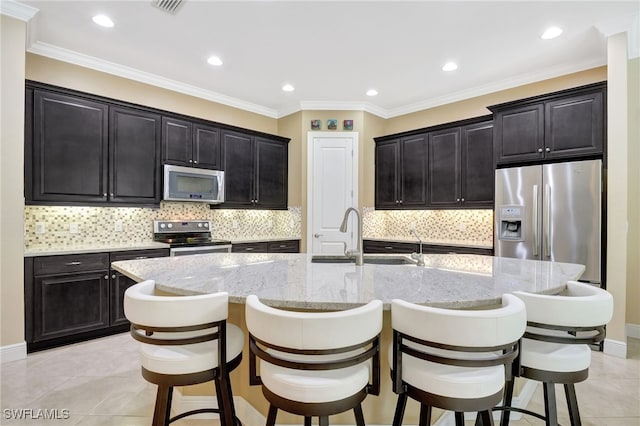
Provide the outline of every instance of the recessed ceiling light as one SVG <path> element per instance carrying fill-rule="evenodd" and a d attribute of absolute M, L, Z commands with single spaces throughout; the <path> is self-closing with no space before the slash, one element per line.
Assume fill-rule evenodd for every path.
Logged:
<path fill-rule="evenodd" d="M 282 86 L 282 90 L 286 92 L 291 92 L 295 90 L 294 86 L 293 86 L 290 84 L 286 84 Z"/>
<path fill-rule="evenodd" d="M 555 27 L 549 27 L 551 28 L 547 28 L 541 36 L 541 38 L 546 40 L 555 38 L 561 35 L 563 31 L 561 28 Z"/>
<path fill-rule="evenodd" d="M 449 62 L 445 64 L 444 64 L 442 68 L 443 71 L 453 71 L 457 69 L 458 69 L 458 65 L 454 62 Z"/>
<path fill-rule="evenodd" d="M 100 15 L 93 16 L 92 20 L 93 20 L 94 23 L 103 27 L 109 28 L 114 27 L 114 23 L 108 16 L 100 14 Z"/>
<path fill-rule="evenodd" d="M 368 96 L 374 96 L 378 95 L 378 91 L 374 89 L 371 89 L 366 92 L 367 97 Z"/>
<path fill-rule="evenodd" d="M 223 63 L 221 59 L 217 56 L 210 56 L 207 61 L 210 65 L 217 66 L 221 66 Z"/>

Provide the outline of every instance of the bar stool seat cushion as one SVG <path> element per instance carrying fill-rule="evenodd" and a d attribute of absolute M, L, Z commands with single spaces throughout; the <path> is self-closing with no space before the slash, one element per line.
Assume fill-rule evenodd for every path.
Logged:
<path fill-rule="evenodd" d="M 298 370 L 281 367 L 262 361 L 260 367 L 262 382 L 270 391 L 284 398 L 306 403 L 319 403 L 340 400 L 351 396 L 359 392 L 368 384 L 370 367 L 366 364 L 362 364 L 340 369 L 330 370 Z"/>
<path fill-rule="evenodd" d="M 402 380 L 410 385 L 436 395 L 453 398 L 479 398 L 492 395 L 501 391 L 504 385 L 505 377 L 503 365 L 478 368 L 453 366 L 426 361 L 404 354 L 402 361 Z M 459 358 L 463 359 L 471 357 L 475 354 L 459 352 Z M 389 346 L 389 359 L 392 359 L 393 347 Z M 436 354 L 441 351 L 430 348 L 429 352 Z M 420 346 L 408 341 L 406 346 Z"/>
<path fill-rule="evenodd" d="M 188 345 L 170 345 L 162 346 L 147 344 L 140 344 L 140 357 L 142 366 L 147 370 L 162 374 L 187 374 L 210 370 L 218 367 L 218 357 L 214 355 L 218 348 L 218 340 Z M 240 328 L 233 324 L 227 322 L 227 360 L 234 360 L 242 351 L 244 340 L 244 335 Z"/>
<path fill-rule="evenodd" d="M 591 350 L 588 345 L 580 344 L 571 345 L 540 341 L 525 338 L 522 340 L 521 361 L 521 366 L 541 370 L 555 372 L 575 372 L 584 370 L 589 368 L 591 360 Z"/>

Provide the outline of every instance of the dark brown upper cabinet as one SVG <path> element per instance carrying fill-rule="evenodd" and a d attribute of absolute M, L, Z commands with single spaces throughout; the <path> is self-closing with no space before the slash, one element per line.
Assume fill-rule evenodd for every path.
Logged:
<path fill-rule="evenodd" d="M 220 129 L 204 124 L 169 116 L 162 116 L 162 123 L 163 134 L 162 138 L 163 152 L 163 162 L 169 164 L 219 170 L 221 166 L 221 152 Z"/>
<path fill-rule="evenodd" d="M 477 118 L 440 125 L 392 136 L 376 138 L 375 189 L 375 208 L 380 209 L 445 209 L 468 208 L 493 208 L 493 177 L 494 173 L 493 154 L 493 125 L 489 115 Z"/>
<path fill-rule="evenodd" d="M 379 209 L 407 209 L 425 207 L 427 200 L 427 134 L 419 134 L 380 142 L 376 142 L 375 161 L 375 207 Z"/>
<path fill-rule="evenodd" d="M 589 157 L 603 157 L 606 137 L 606 83 L 597 83 L 590 85 L 489 107 L 494 113 L 494 139 L 497 164 L 526 163 L 537 163 L 549 160 Z"/>
<path fill-rule="evenodd" d="M 161 136 L 160 115 L 137 109 L 111 104 L 83 95 L 61 91 L 27 87 L 27 108 L 25 118 L 25 198 L 27 204 L 63 204 L 82 205 L 105 204 L 139 205 L 158 204 L 161 198 Z"/>
<path fill-rule="evenodd" d="M 224 130 L 221 137 L 222 145 L 222 168 L 225 172 L 225 202 L 217 207 L 227 208 L 286 209 L 288 200 L 288 139 L 273 139 L 244 133 L 236 131 Z"/>

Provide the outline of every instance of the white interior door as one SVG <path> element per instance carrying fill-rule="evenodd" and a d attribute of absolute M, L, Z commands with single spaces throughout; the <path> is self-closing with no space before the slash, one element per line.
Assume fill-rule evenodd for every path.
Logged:
<path fill-rule="evenodd" d="M 346 209 L 350 207 L 357 207 L 357 150 L 358 132 L 308 132 L 309 161 L 308 186 L 308 250 L 313 254 L 344 254 L 344 243 L 350 248 L 355 248 L 356 222 L 355 215 L 351 214 L 350 221 L 347 232 L 343 233 L 339 231 Z"/>

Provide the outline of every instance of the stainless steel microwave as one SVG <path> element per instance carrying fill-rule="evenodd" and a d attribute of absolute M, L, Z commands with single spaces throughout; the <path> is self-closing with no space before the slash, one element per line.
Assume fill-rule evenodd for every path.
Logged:
<path fill-rule="evenodd" d="M 200 202 L 212 204 L 224 203 L 224 171 L 193 168 L 173 165 L 164 165 L 164 194 L 163 199 L 167 201 L 183 201 Z"/>

